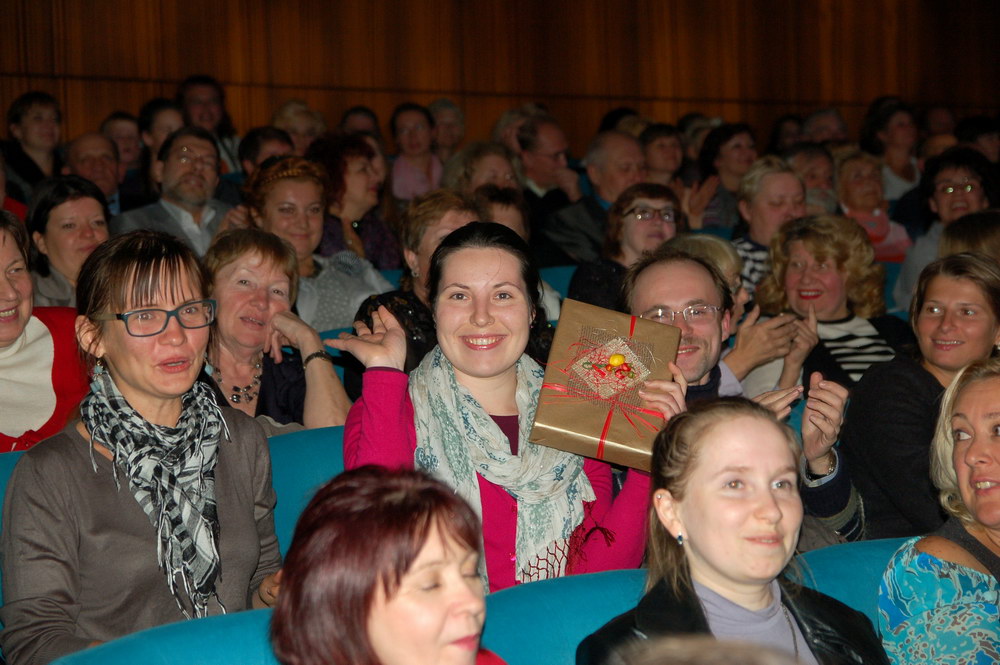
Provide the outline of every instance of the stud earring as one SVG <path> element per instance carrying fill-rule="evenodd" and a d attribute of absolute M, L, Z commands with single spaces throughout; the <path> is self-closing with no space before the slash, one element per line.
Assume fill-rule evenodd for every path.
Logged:
<path fill-rule="evenodd" d="M 684 539 L 683 534 L 679 533 L 676 538 L 676 539 L 678 546 L 679 546 L 683 547 L 684 543 Z"/>

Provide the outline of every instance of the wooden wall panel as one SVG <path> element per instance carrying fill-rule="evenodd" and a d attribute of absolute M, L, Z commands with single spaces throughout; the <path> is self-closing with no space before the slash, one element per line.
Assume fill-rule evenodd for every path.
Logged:
<path fill-rule="evenodd" d="M 133 110 L 151 96 L 172 95 L 178 81 L 192 72 L 210 72 L 226 84 L 229 109 L 240 129 L 266 123 L 276 105 L 293 96 L 306 100 L 335 124 L 344 108 L 361 102 L 373 107 L 386 121 L 394 105 L 409 99 L 424 103 L 446 95 L 465 108 L 470 138 L 485 137 L 502 110 L 529 101 L 543 102 L 563 121 L 576 154 L 582 153 L 602 114 L 613 106 L 630 105 L 649 117 L 669 121 L 694 110 L 752 123 L 762 143 L 775 117 L 790 111 L 805 113 L 821 106 L 838 105 L 855 132 L 871 98 L 892 92 L 916 103 L 949 103 L 960 112 L 996 110 L 1000 63 L 995 49 L 1000 40 L 1000 5 L 994 0 L 967 0 L 959 4 L 929 0 L 480 0 L 220 0 L 196 3 L 172 0 L 3 0 L 4 38 L 0 43 L 0 107 L 28 88 L 41 88 L 63 100 L 65 137 L 92 129 L 112 109 Z"/>

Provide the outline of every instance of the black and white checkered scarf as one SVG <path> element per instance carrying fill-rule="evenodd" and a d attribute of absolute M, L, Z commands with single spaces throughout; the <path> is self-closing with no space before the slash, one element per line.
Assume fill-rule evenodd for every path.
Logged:
<path fill-rule="evenodd" d="M 81 404 L 82 419 L 94 442 L 105 446 L 112 454 L 115 484 L 120 489 L 117 471 L 123 472 L 134 497 L 148 517 L 158 536 L 157 561 L 166 576 L 168 585 L 184 615 L 191 619 L 177 583 L 178 576 L 195 617 L 207 616 L 208 601 L 216 594 L 216 583 L 221 569 L 217 546 L 219 528 L 215 495 L 214 473 L 218 458 L 218 445 L 223 432 L 228 439 L 228 430 L 210 389 L 198 380 L 182 398 L 183 409 L 176 428 L 150 424 L 132 408 L 121 394 L 107 372 L 95 374 L 90 393 Z"/>

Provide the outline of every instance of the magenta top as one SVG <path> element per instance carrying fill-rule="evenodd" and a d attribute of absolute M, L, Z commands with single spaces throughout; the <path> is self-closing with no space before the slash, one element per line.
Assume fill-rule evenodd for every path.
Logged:
<path fill-rule="evenodd" d="M 585 459 L 584 469 L 596 496 L 595 501 L 585 504 L 585 518 L 578 528 L 586 536 L 580 548 L 571 553 L 566 572 L 573 574 L 640 567 L 645 545 L 645 526 L 650 484 L 648 474 L 631 469 L 619 495 L 613 499 L 611 466 L 595 459 Z M 372 464 L 393 468 L 414 468 L 416 441 L 413 408 L 407 388 L 407 375 L 400 371 L 384 368 L 371 368 L 364 373 L 362 395 L 350 410 L 345 427 L 344 446 L 345 468 L 350 469 Z M 482 507 L 485 559 L 491 592 L 515 585 L 515 536 L 517 520 L 517 502 L 505 489 L 478 476 Z M 517 450 L 517 443 L 511 440 L 512 450 Z"/>

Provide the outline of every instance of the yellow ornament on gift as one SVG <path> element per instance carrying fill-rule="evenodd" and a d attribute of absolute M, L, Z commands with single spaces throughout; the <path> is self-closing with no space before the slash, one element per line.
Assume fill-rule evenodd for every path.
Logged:
<path fill-rule="evenodd" d="M 614 354 L 609 357 L 608 364 L 613 367 L 617 367 L 624 364 L 626 360 L 625 356 L 621 354 Z"/>

